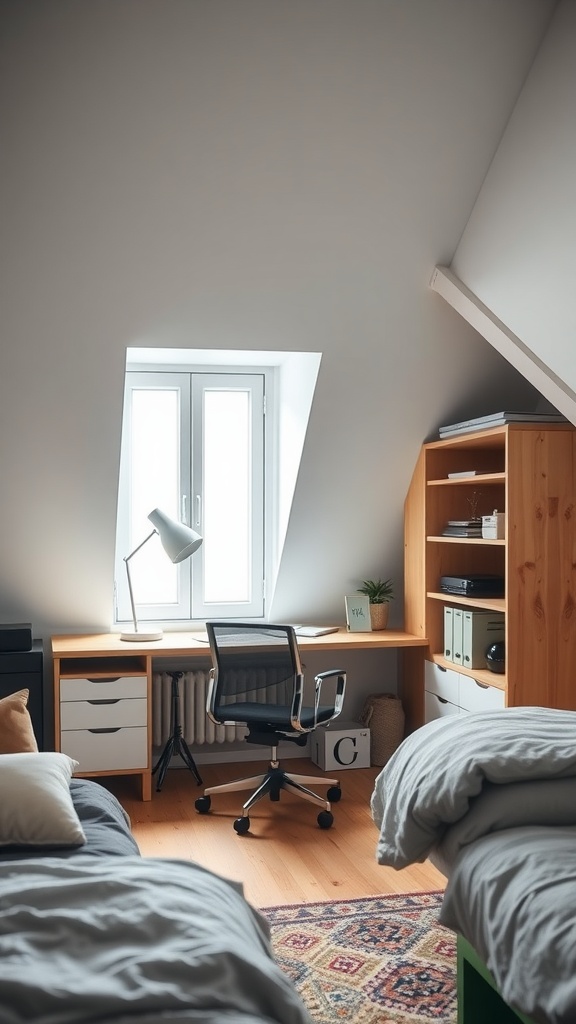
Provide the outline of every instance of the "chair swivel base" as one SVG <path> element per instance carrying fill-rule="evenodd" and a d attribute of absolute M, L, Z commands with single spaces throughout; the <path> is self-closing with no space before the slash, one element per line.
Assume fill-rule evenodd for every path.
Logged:
<path fill-rule="evenodd" d="M 341 797 L 340 782 L 336 779 L 294 774 L 285 771 L 273 760 L 265 773 L 216 786 L 206 788 L 203 796 L 196 800 L 195 807 L 199 813 L 204 814 L 210 811 L 212 794 L 240 791 L 256 787 L 253 793 L 243 805 L 241 816 L 234 821 L 234 829 L 239 834 L 244 834 L 249 831 L 250 826 L 249 809 L 257 802 L 268 795 L 272 801 L 279 801 L 281 789 L 285 789 L 312 803 L 323 808 L 317 819 L 318 825 L 324 829 L 330 828 L 334 821 L 330 805 L 339 801 Z M 330 787 L 325 798 L 307 787 L 316 784 L 324 784 Z"/>

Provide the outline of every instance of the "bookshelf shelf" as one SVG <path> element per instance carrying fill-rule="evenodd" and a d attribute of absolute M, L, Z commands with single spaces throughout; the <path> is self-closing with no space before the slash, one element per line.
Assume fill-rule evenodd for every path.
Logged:
<path fill-rule="evenodd" d="M 430 536 L 425 539 L 430 543 L 475 545 L 486 546 L 505 546 L 506 542 L 505 539 L 493 539 L 479 538 L 457 537 L 435 536 Z"/>
<path fill-rule="evenodd" d="M 426 596 L 431 600 L 439 601 L 445 604 L 454 604 L 475 609 L 475 608 L 505 613 L 506 609 L 505 598 L 468 598 L 455 595 L 449 595 L 443 592 L 428 592 Z"/>
<path fill-rule="evenodd" d="M 465 486 L 470 487 L 471 484 L 483 485 L 492 483 L 495 484 L 501 484 L 505 482 L 506 476 L 504 472 L 498 472 L 496 473 L 484 473 L 473 476 L 457 478 L 448 478 L 436 479 L 427 481 L 427 487 L 458 486 Z"/>

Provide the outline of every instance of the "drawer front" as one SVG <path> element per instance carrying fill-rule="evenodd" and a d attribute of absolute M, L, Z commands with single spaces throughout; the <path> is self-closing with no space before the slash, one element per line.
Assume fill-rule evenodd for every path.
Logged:
<path fill-rule="evenodd" d="M 495 687 L 479 683 L 471 677 L 460 675 L 459 703 L 461 707 L 470 712 L 482 711 L 494 709 L 505 709 L 505 695 L 504 691 Z"/>
<path fill-rule="evenodd" d="M 84 701 L 69 701 L 61 703 L 61 730 L 79 729 L 112 728 L 131 726 L 147 726 L 147 698 L 136 698 L 94 702 Z"/>
<path fill-rule="evenodd" d="M 457 705 L 459 702 L 459 687 L 460 673 L 454 670 L 442 668 L 442 667 L 433 662 L 425 661 L 425 690 Z"/>
<path fill-rule="evenodd" d="M 148 767 L 147 729 L 143 727 L 123 728 L 105 732 L 92 732 L 86 729 L 64 731 L 61 735 L 61 750 L 79 762 L 78 773 L 96 771 L 102 771 L 144 769 Z"/>
<path fill-rule="evenodd" d="M 75 678 L 60 679 L 60 702 L 71 701 L 94 700 L 147 697 L 147 676 L 141 676 L 127 676 L 111 677 L 103 679 Z"/>
<path fill-rule="evenodd" d="M 436 694 L 426 690 L 424 695 L 425 699 L 425 723 L 448 716 L 457 715 L 460 713 L 460 709 L 457 705 L 442 698 Z"/>

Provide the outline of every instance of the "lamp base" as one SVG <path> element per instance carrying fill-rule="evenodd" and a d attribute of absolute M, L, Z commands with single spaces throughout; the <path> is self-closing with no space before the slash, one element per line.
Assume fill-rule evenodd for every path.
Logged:
<path fill-rule="evenodd" d="M 140 632 L 130 631 L 128 632 L 121 633 L 120 640 L 125 641 L 146 643 L 163 639 L 163 631 L 149 632 Z"/>

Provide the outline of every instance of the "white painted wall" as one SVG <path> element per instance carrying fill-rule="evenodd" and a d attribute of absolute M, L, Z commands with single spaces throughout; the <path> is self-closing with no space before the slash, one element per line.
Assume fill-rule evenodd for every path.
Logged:
<path fill-rule="evenodd" d="M 558 377 L 576 391 L 576 305 L 574 298 L 576 271 L 576 4 L 571 0 L 562 0 L 532 67 L 452 261 L 451 271 Z"/>
<path fill-rule="evenodd" d="M 493 350 L 427 287 L 434 263 L 449 263 L 554 7 L 553 0 L 295 0 L 281 4 L 260 0 L 4 0 L 0 9 L 0 136 L 2 140 L 0 290 L 0 473 L 2 500 L 0 540 L 0 621 L 32 620 L 35 634 L 108 629 L 110 621 L 123 376 L 126 346 L 306 350 L 323 356 L 272 613 L 276 618 L 343 619 L 343 597 L 366 575 L 388 574 L 400 581 L 392 618 L 401 619 L 402 505 L 420 443 L 444 421 L 538 398 Z"/>
<path fill-rule="evenodd" d="M 278 514 L 278 534 L 273 562 L 276 568 L 281 556 L 303 449 L 321 360 L 320 353 L 291 353 L 284 357 L 278 369 L 277 386 L 277 399 L 279 410 L 276 477 L 271 481 L 277 498 Z M 275 589 L 275 575 L 271 585 L 271 590 Z"/>

